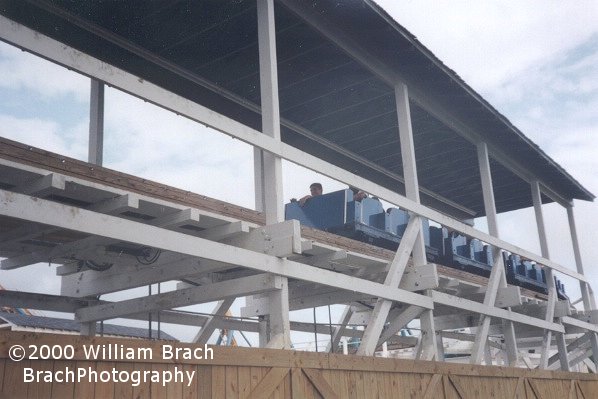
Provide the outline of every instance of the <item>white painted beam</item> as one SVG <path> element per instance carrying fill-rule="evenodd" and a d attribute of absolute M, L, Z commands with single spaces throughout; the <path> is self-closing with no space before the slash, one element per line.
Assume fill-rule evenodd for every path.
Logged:
<path fill-rule="evenodd" d="M 441 331 L 439 334 L 444 338 L 450 339 L 454 339 L 463 341 L 474 342 L 476 337 L 475 334 L 462 333 L 458 332 L 448 331 Z M 500 350 L 504 349 L 503 345 L 492 340 L 488 340 L 487 346 Z"/>
<path fill-rule="evenodd" d="M 281 289 L 281 279 L 276 276 L 264 274 L 196 287 L 138 298 L 107 304 L 103 304 L 79 309 L 75 313 L 76 319 L 81 322 L 97 321 L 115 318 L 134 313 L 148 312 L 210 302 L 223 299 L 234 298 L 251 294 L 267 292 Z"/>
<path fill-rule="evenodd" d="M 133 211 L 138 210 L 139 206 L 139 196 L 132 194 L 123 194 L 125 195 L 120 195 L 113 198 L 107 199 L 92 205 L 88 209 L 96 212 L 110 214 L 117 214 L 122 213 L 128 211 Z"/>
<path fill-rule="evenodd" d="M 572 354 L 578 351 L 586 352 L 586 351 L 590 346 L 590 334 L 587 333 L 571 342 L 564 348 L 564 351 L 570 354 Z M 550 357 L 548 361 L 547 369 L 552 370 L 558 369 L 561 365 L 561 358 L 558 352 Z M 563 350 L 563 348 L 559 347 L 559 351 Z"/>
<path fill-rule="evenodd" d="M 76 309 L 97 303 L 97 300 L 84 299 L 62 296 L 6 290 L 0 290 L 0 306 L 19 308 L 25 308 L 39 310 L 59 312 L 70 313 L 74 312 Z"/>
<path fill-rule="evenodd" d="M 195 208 L 188 208 L 158 217 L 149 221 L 148 224 L 156 226 L 164 227 L 173 228 L 179 227 L 185 225 L 193 225 L 198 226 L 200 219 L 200 211 Z"/>
<path fill-rule="evenodd" d="M 403 310 L 398 316 L 392 318 L 387 326 L 382 331 L 378 340 L 377 345 L 381 345 L 382 343 L 387 341 L 403 328 L 411 321 L 416 318 L 425 310 L 420 307 L 414 305 L 410 305 Z"/>
<path fill-rule="evenodd" d="M 91 78 L 90 93 L 90 114 L 89 135 L 88 162 L 94 164 L 102 166 L 103 162 L 104 123 L 104 84 L 96 79 Z"/>
<path fill-rule="evenodd" d="M 39 222 L 89 234 L 107 237 L 120 241 L 127 241 L 151 247 L 245 267 L 260 271 L 331 286 L 408 304 L 414 304 L 429 309 L 433 307 L 432 300 L 427 297 L 396 288 L 388 287 L 382 284 L 330 271 L 219 243 L 125 219 L 108 215 L 104 215 L 71 206 L 0 190 L 0 214 L 24 220 L 34 220 Z"/>
<path fill-rule="evenodd" d="M 86 251 L 93 250 L 100 246 L 105 246 L 115 242 L 112 238 L 88 237 L 71 243 L 60 245 L 50 249 L 46 249 L 10 258 L 0 261 L 1 269 L 8 270 L 54 259 Z M 181 225 L 197 223 L 199 220 L 199 211 L 196 209 L 187 208 L 165 216 L 157 218 L 147 222 L 149 225 L 173 228 Z M 65 274 L 69 268 L 65 268 L 60 272 Z M 101 219 L 102 214 L 95 214 Z M 131 241 L 124 238 L 122 241 Z M 68 227 L 61 226 L 68 229 Z"/>
<path fill-rule="evenodd" d="M 550 258 L 542 208 L 541 191 L 539 181 L 531 181 L 531 191 L 535 214 L 538 234 L 539 238 L 542 256 L 546 258 Z M 548 290 L 548 297 L 546 307 L 545 320 L 551 322 L 554 320 L 555 308 L 557 301 L 557 293 L 552 269 L 546 269 L 545 273 Z M 546 369 L 548 366 L 548 362 L 550 354 L 550 349 L 552 345 L 552 331 L 545 330 L 543 336 L 539 366 L 540 369 Z M 570 371 L 569 363 L 565 346 L 564 351 L 559 351 L 561 365 L 561 369 L 565 371 Z M 564 342 L 563 333 L 556 336 L 558 346 L 562 346 Z"/>
<path fill-rule="evenodd" d="M 222 243 L 248 249 L 254 251 L 279 257 L 286 257 L 295 254 L 300 254 L 302 250 L 300 223 L 295 220 L 287 220 L 289 221 L 278 222 L 251 230 L 248 234 L 235 235 L 222 240 Z"/>
<path fill-rule="evenodd" d="M 566 316 L 561 318 L 561 322 L 566 325 L 568 325 L 580 328 L 584 330 L 589 331 L 594 333 L 598 333 L 598 325 L 581 320 L 575 318 L 570 316 Z"/>
<path fill-rule="evenodd" d="M 235 300 L 235 298 L 229 298 L 218 301 L 215 307 L 211 314 L 191 342 L 198 344 L 206 344 L 214 331 L 215 331 L 218 320 L 222 318 L 226 313 L 229 309 Z"/>
<path fill-rule="evenodd" d="M 508 286 L 506 287 L 499 287 L 497 291 L 494 306 L 500 308 L 522 306 L 521 288 L 517 286 Z M 487 287 L 481 287 L 481 292 L 477 292 L 473 294 L 458 294 L 458 296 L 474 301 L 483 302 L 484 300 Z"/>
<path fill-rule="evenodd" d="M 384 284 L 391 287 L 397 287 L 402 277 L 417 237 L 420 236 L 422 223 L 418 216 L 411 216 L 396 253 L 392 261 L 387 275 L 385 279 Z M 378 299 L 374 308 L 371 316 L 356 354 L 363 356 L 370 356 L 374 354 L 381 333 L 393 302 L 382 299 Z"/>
<path fill-rule="evenodd" d="M 155 264 L 149 265 L 140 264 L 130 258 L 115 262 L 113 266 L 108 270 L 100 272 L 98 271 L 88 270 L 62 277 L 61 294 L 76 297 L 100 295 L 171 280 L 177 280 L 200 273 L 219 271 L 231 267 L 227 264 L 208 260 L 201 260 L 178 254 L 163 253 Z"/>
<path fill-rule="evenodd" d="M 394 87 L 398 122 L 398 129 L 405 186 L 406 197 L 415 203 L 420 204 L 419 186 L 417 173 L 417 169 L 410 109 L 408 87 L 402 82 L 397 82 Z M 438 356 L 433 314 L 432 310 L 425 310 L 420 317 L 421 339 L 418 356 L 426 360 L 432 360 Z M 423 232 L 423 228 L 421 220 L 418 227 L 418 234 L 415 240 L 412 252 L 414 268 L 427 264 Z M 430 291 L 426 291 L 426 295 L 430 295 Z M 377 341 L 378 335 L 372 343 Z"/>
<path fill-rule="evenodd" d="M 577 232 L 573 208 L 572 203 L 566 207 L 567 211 L 568 219 L 576 266 L 578 273 L 584 275 L 583 261 L 582 263 L 581 252 Z M 585 311 L 590 312 L 596 309 L 595 299 L 591 287 L 587 281 L 579 280 L 581 294 Z M 592 350 L 592 360 L 596 369 L 598 369 L 598 334 L 594 333 L 589 333 Z M 598 319 L 594 317 L 591 323 L 598 323 Z"/>
<path fill-rule="evenodd" d="M 259 61 L 261 111 L 262 123 L 262 133 L 280 144 L 280 118 L 278 84 L 274 0 L 257 0 L 258 49 Z M 278 155 L 261 150 L 254 151 L 255 161 L 255 167 L 260 169 L 255 171 L 256 187 L 262 191 L 261 196 L 256 191 L 256 201 L 261 199 L 266 225 L 271 225 L 284 220 L 282 172 L 282 159 Z M 282 290 L 273 292 L 269 295 L 270 311 L 268 322 L 268 347 L 290 349 L 290 332 L 288 316 L 288 282 L 284 281 Z"/>
<path fill-rule="evenodd" d="M 577 272 L 584 275 L 584 269 L 578 237 L 577 232 L 576 224 L 574 214 L 573 205 L 566 207 L 570 232 L 573 248 L 574 256 Z M 586 282 L 580 281 L 580 287 L 584 308 L 585 311 L 593 310 L 592 303 L 592 295 L 590 292 L 589 286 Z"/>
<path fill-rule="evenodd" d="M 481 180 L 485 211 L 489 232 L 492 237 L 499 238 L 499 232 L 491 172 L 488 149 L 486 143 L 478 143 L 477 150 L 477 155 Z M 507 288 L 506 276 L 501 251 L 499 247 L 494 247 L 493 252 L 493 265 L 490 276 L 488 280 L 487 289 L 484 299 L 484 306 L 495 306 L 497 293 L 500 287 Z M 479 325 L 476 331 L 476 339 L 473 346 L 470 361 L 475 364 L 480 364 L 485 353 L 485 347 L 487 343 L 491 319 L 488 315 L 484 315 L 480 319 Z M 507 350 L 509 364 L 517 363 L 517 351 L 515 333 L 513 323 L 508 320 L 504 322 L 504 333 Z M 506 309 L 510 312 L 510 307 Z"/>
<path fill-rule="evenodd" d="M 341 337 L 342 337 L 342 333 L 345 329 L 352 315 L 352 309 L 350 305 L 346 305 L 339 319 L 338 325 L 334 327 L 330 342 L 327 345 L 326 352 L 335 353 L 340 341 Z"/>
<path fill-rule="evenodd" d="M 38 196 L 42 197 L 53 192 L 60 191 L 64 191 L 66 187 L 66 178 L 60 174 L 50 173 L 49 174 L 26 183 L 17 187 L 15 190 L 23 194 Z"/>
<path fill-rule="evenodd" d="M 543 328 L 558 332 L 563 332 L 565 331 L 562 325 L 551 322 L 546 322 L 545 320 L 513 312 L 513 311 L 502 309 L 457 297 L 436 291 L 432 291 L 432 297 L 435 303 L 451 307 L 469 311 L 487 316 L 494 317 L 540 328 Z"/>
<path fill-rule="evenodd" d="M 209 240 L 218 241 L 245 233 L 249 233 L 249 223 L 242 221 L 237 221 L 213 227 L 199 233 L 198 236 Z"/>

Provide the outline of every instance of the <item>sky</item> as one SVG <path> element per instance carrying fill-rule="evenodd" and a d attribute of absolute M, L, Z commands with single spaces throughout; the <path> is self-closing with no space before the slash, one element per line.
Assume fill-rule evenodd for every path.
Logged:
<path fill-rule="evenodd" d="M 555 1 L 416 1 L 378 0 L 379 4 L 445 63 L 591 192 L 598 193 L 598 99 L 598 1 L 561 2 Z M 111 88 L 106 88 L 104 166 L 248 207 L 254 207 L 252 150 L 250 146 Z M 0 135 L 86 161 L 89 114 L 89 79 L 0 42 Z M 598 206 L 594 203 L 575 201 L 575 210 L 585 270 L 598 288 L 598 271 L 593 262 L 598 256 L 595 227 L 598 217 Z M 565 209 L 555 204 L 544 207 L 551 258 L 569 268 L 575 269 Z M 539 254 L 539 246 L 533 211 L 528 209 L 499 216 L 501 238 Z M 9 289 L 30 290 L 29 277 L 34 271 L 40 278 L 33 291 L 59 293 L 59 281 L 52 268 L 46 264 L 18 270 L 0 272 L 0 283 Z M 322 181 L 327 192 L 346 186 L 284 162 L 284 201 L 305 194 L 311 181 Z M 578 288 L 564 277 L 571 297 L 578 298 Z M 111 299 L 142 294 L 137 291 L 105 297 Z M 328 322 L 327 309 L 319 309 L 318 319 Z M 187 340 L 193 333 L 174 330 L 175 335 Z M 308 320 L 312 315 L 298 314 L 295 318 Z M 476 220 L 476 226 L 484 229 L 484 220 Z"/>

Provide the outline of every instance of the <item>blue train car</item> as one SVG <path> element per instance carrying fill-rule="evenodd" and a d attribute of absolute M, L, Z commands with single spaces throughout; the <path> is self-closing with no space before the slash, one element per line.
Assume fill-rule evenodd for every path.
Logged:
<path fill-rule="evenodd" d="M 311 198 L 302 207 L 297 201 L 285 204 L 285 220 L 296 219 L 303 225 L 312 227 L 392 250 L 396 250 L 407 226 L 409 216 L 407 212 L 394 208 L 385 211 L 380 201 L 374 198 L 365 198 L 360 201 L 354 201 L 352 190 L 346 189 Z M 430 233 L 428 227 L 428 221 L 424 219 L 424 241 L 426 245 L 428 254 L 434 259 L 438 257 L 438 251 L 430 247 Z"/>
<path fill-rule="evenodd" d="M 522 287 L 546 294 L 548 293 L 546 275 L 543 268 L 535 263 L 527 260 L 523 260 L 517 255 L 504 253 L 503 258 L 505 263 L 507 274 L 507 279 L 510 284 L 518 285 Z M 563 300 L 568 299 L 568 297 L 565 291 L 565 285 L 558 279 L 554 277 L 558 298 Z"/>
<path fill-rule="evenodd" d="M 296 200 L 285 205 L 285 220 L 296 219 L 303 225 L 326 231 L 392 250 L 396 250 L 405 231 L 409 220 L 409 213 L 401 209 L 391 208 L 385 211 L 380 201 L 374 198 L 365 198 L 360 201 L 354 201 L 352 190 L 346 189 L 310 198 L 302 207 Z M 492 247 L 476 239 L 472 239 L 442 227 L 429 226 L 428 220 L 424 219 L 422 223 L 428 261 L 439 263 L 486 277 L 490 275 L 494 263 Z M 503 253 L 503 259 L 507 274 L 507 282 L 541 293 L 547 294 L 546 277 L 543 268 L 530 261 L 522 260 L 519 256 Z M 568 299 L 563 284 L 555 278 L 558 295 L 560 299 Z"/>

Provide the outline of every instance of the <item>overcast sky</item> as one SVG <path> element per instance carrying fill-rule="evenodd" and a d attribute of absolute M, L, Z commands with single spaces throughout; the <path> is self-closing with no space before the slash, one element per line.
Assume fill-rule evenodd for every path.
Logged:
<path fill-rule="evenodd" d="M 598 65 L 598 1 L 559 2 L 555 1 L 413 1 L 379 0 L 379 4 L 522 131 L 593 193 L 598 193 Z M 245 206 L 253 208 L 253 180 L 251 147 L 113 89 L 106 89 L 105 166 Z M 90 80 L 0 42 L 0 135 L 81 159 L 86 160 Z M 598 286 L 598 273 L 593 261 L 598 258 L 595 227 L 598 216 L 598 208 L 595 203 L 575 202 L 575 210 L 586 272 L 592 276 L 594 287 Z M 552 259 L 574 269 L 565 210 L 555 205 L 546 206 L 547 226 Z M 500 216 L 502 238 L 540 253 L 533 215 L 530 209 Z M 344 186 L 285 163 L 284 195 L 286 199 L 304 194 L 312 180 L 322 180 L 328 192 Z M 0 273 L 0 282 L 9 289 L 30 290 L 31 271 L 20 270 Z M 48 265 L 39 265 L 32 268 L 42 278 L 34 290 L 58 293 L 59 282 Z M 567 289 L 576 297 L 577 287 L 569 282 Z"/>

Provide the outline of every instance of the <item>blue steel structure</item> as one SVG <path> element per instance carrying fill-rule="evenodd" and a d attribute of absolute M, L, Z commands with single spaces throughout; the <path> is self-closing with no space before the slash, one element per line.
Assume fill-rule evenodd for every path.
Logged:
<path fill-rule="evenodd" d="M 375 198 L 366 198 L 360 201 L 354 201 L 352 190 L 346 189 L 310 198 L 302 207 L 296 200 L 285 205 L 285 220 L 296 219 L 303 225 L 333 233 L 388 249 L 396 251 L 407 225 L 410 213 L 397 208 L 390 208 L 385 211 L 380 201 Z M 487 277 L 489 276 L 493 266 L 493 248 L 476 239 L 472 239 L 443 227 L 430 226 L 428 219 L 423 219 L 424 239 L 428 261 Z M 544 294 L 548 293 L 545 273 L 542 267 L 530 261 L 522 259 L 517 255 L 502 252 L 508 282 Z M 567 298 L 564 285 L 561 281 L 555 278 L 558 295 L 561 299 Z"/>

